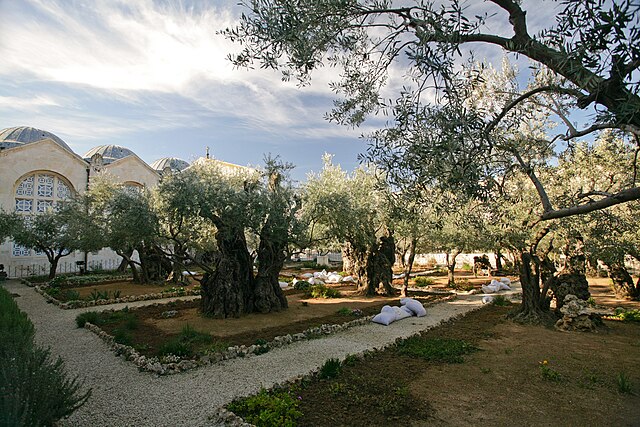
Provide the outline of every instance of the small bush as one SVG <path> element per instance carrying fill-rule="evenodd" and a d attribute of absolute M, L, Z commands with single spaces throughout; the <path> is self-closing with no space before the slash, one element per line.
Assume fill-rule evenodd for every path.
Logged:
<path fill-rule="evenodd" d="M 632 383 L 629 378 L 624 372 L 620 372 L 616 378 L 617 388 L 620 393 L 625 394 L 633 395 L 633 387 Z"/>
<path fill-rule="evenodd" d="M 327 360 L 321 368 L 318 374 L 319 378 L 323 379 L 327 379 L 334 378 L 339 375 L 342 369 L 341 362 L 337 359 L 332 358 Z"/>
<path fill-rule="evenodd" d="M 339 315 L 344 316 L 349 316 L 352 314 L 352 310 L 350 308 L 346 307 L 343 307 L 336 311 L 336 313 Z"/>
<path fill-rule="evenodd" d="M 305 261 L 303 262 L 302 263 L 302 268 L 307 268 L 316 269 L 320 266 L 314 261 Z"/>
<path fill-rule="evenodd" d="M 207 333 L 197 331 L 188 324 L 183 327 L 181 333 L 164 344 L 163 344 L 159 350 L 159 355 L 163 356 L 171 354 L 182 357 L 191 357 L 195 355 L 196 347 L 213 343 L 213 337 Z"/>
<path fill-rule="evenodd" d="M 78 328 L 82 328 L 88 322 L 95 325 L 98 325 L 102 323 L 102 320 L 99 313 L 94 311 L 90 311 L 88 312 L 82 313 L 76 316 L 76 323 Z"/>
<path fill-rule="evenodd" d="M 467 271 L 467 272 L 472 270 L 472 266 L 471 265 L 467 263 L 463 263 L 462 268 L 463 271 Z"/>
<path fill-rule="evenodd" d="M 435 282 L 433 278 L 429 277 L 421 276 L 419 276 L 415 278 L 414 282 L 415 286 L 420 287 L 430 286 L 434 285 Z"/>
<path fill-rule="evenodd" d="M 91 394 L 91 390 L 81 393 L 82 384 L 76 378 L 69 378 L 60 358 L 53 360 L 48 349 L 42 349 L 34 344 L 34 330 L 33 325 L 25 313 L 21 312 L 6 288 L 0 288 L 0 391 L 0 426 L 33 426 L 56 425 L 57 421 L 73 412 L 85 403 Z"/>
<path fill-rule="evenodd" d="M 294 289 L 303 291 L 307 291 L 311 288 L 311 284 L 307 281 L 303 281 L 305 280 L 301 281 L 295 282 Z"/>
<path fill-rule="evenodd" d="M 511 301 L 503 295 L 496 295 L 493 299 L 492 303 L 497 306 L 507 306 L 511 305 Z"/>
<path fill-rule="evenodd" d="M 460 279 L 455 282 L 451 287 L 453 289 L 460 291 L 470 291 L 474 289 L 474 286 L 466 279 Z"/>
<path fill-rule="evenodd" d="M 64 300 L 67 301 L 71 301 L 80 300 L 80 295 L 78 291 L 71 289 L 69 289 L 64 292 Z"/>
<path fill-rule="evenodd" d="M 341 297 L 341 293 L 337 289 L 328 287 L 326 285 L 319 284 L 315 285 L 313 284 L 307 293 L 310 297 L 315 298 L 323 298 L 328 299 L 333 298 L 337 298 Z"/>
<path fill-rule="evenodd" d="M 462 356 L 475 352 L 478 348 L 462 340 L 442 338 L 425 338 L 418 336 L 412 337 L 398 343 L 398 349 L 400 354 L 422 358 L 431 361 L 437 361 L 449 363 L 462 363 L 464 360 Z"/>
<path fill-rule="evenodd" d="M 294 398 L 289 394 L 285 392 L 274 392 L 270 393 L 263 389 L 256 395 L 234 401 L 227 406 L 228 409 L 243 417 L 246 422 L 253 424 L 259 427 L 291 427 L 295 426 L 298 419 L 303 415 L 298 408 L 298 400 Z"/>
<path fill-rule="evenodd" d="M 590 307 L 594 307 L 596 306 L 596 302 L 594 298 L 593 297 L 589 297 L 586 302 Z"/>
<path fill-rule="evenodd" d="M 640 322 L 640 309 L 625 310 L 620 308 L 618 308 L 613 316 L 610 317 L 624 321 L 635 322 Z"/>
<path fill-rule="evenodd" d="M 540 362 L 539 367 L 542 378 L 548 381 L 557 382 L 562 382 L 564 379 L 560 373 L 549 366 L 547 360 L 543 360 L 545 361 Z"/>
<path fill-rule="evenodd" d="M 126 327 L 118 327 L 113 330 L 114 341 L 119 344 L 130 346 L 133 344 L 133 338 L 131 334 Z"/>

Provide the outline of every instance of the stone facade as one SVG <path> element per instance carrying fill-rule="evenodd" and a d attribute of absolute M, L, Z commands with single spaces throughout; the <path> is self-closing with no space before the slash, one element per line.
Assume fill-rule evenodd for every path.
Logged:
<path fill-rule="evenodd" d="M 130 150 L 119 146 L 98 146 L 81 156 L 74 153 L 66 143 L 50 132 L 28 127 L 17 127 L 0 130 L 0 208 L 7 212 L 15 211 L 27 214 L 35 214 L 54 205 L 70 195 L 81 193 L 87 189 L 92 178 L 99 174 L 109 174 L 126 185 L 143 188 L 151 188 L 158 184 L 163 174 L 173 173 L 190 166 L 186 161 L 175 158 L 157 159 L 152 165 L 162 165 L 163 170 L 156 170 Z M 48 272 L 48 263 L 45 256 L 27 248 L 22 248 L 7 240 L 0 243 L 0 262 L 11 277 L 20 277 Z M 108 248 L 97 252 L 86 254 L 78 252 L 60 260 L 59 272 L 76 271 L 76 261 L 86 261 L 90 267 L 116 268 L 122 259 Z M 198 162 L 209 161 L 219 162 L 223 167 L 243 167 L 212 159 L 198 159 Z"/>

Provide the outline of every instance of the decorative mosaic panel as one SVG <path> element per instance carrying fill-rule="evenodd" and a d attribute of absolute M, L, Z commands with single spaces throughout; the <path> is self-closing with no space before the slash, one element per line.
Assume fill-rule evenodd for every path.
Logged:
<path fill-rule="evenodd" d="M 19 196 L 33 196 L 34 179 L 33 175 L 24 179 L 19 185 L 16 190 L 16 195 Z"/>
<path fill-rule="evenodd" d="M 57 182 L 57 198 L 60 199 L 66 199 L 70 196 L 71 192 L 69 188 L 62 180 L 58 179 Z"/>
<path fill-rule="evenodd" d="M 38 175 L 38 188 L 37 195 L 40 197 L 45 197 L 52 198 L 54 190 L 54 177 L 50 175 Z"/>
<path fill-rule="evenodd" d="M 31 255 L 31 251 L 30 249 L 20 245 L 14 244 L 13 243 L 12 255 L 15 257 L 29 256 Z"/>
<path fill-rule="evenodd" d="M 38 213 L 42 213 L 46 212 L 51 208 L 53 207 L 53 201 L 49 200 L 37 200 L 36 211 Z"/>
<path fill-rule="evenodd" d="M 31 213 L 33 208 L 33 200 L 27 199 L 16 199 L 15 202 L 15 208 L 16 212 L 21 213 Z"/>

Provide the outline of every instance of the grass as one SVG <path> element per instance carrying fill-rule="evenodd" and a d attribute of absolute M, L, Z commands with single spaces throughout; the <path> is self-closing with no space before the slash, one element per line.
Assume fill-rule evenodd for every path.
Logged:
<path fill-rule="evenodd" d="M 633 389 L 633 385 L 629 377 L 623 372 L 619 372 L 616 378 L 616 382 L 619 393 L 623 394 L 634 395 Z"/>
<path fill-rule="evenodd" d="M 338 376 L 342 370 L 342 366 L 341 361 L 337 359 L 332 358 L 327 360 L 323 366 L 320 369 L 318 373 L 318 377 L 322 379 L 327 379 L 334 378 Z"/>
<path fill-rule="evenodd" d="M 291 427 L 296 426 L 296 422 L 303 414 L 298 409 L 298 399 L 286 392 L 269 392 L 263 389 L 258 394 L 242 399 L 234 401 L 227 406 L 228 409 L 243 417 L 246 422 L 261 427 Z"/>
<path fill-rule="evenodd" d="M 213 344 L 214 340 L 210 334 L 202 332 L 196 330 L 188 324 L 184 326 L 179 334 L 162 345 L 158 352 L 160 356 L 174 355 L 182 357 L 192 357 L 196 354 L 196 350 L 200 347 Z"/>
<path fill-rule="evenodd" d="M 420 287 L 431 286 L 435 284 L 435 282 L 433 278 L 429 277 L 419 276 L 414 279 L 414 285 L 418 287 Z"/>
<path fill-rule="evenodd" d="M 497 306 L 509 306 L 512 304 L 510 300 L 503 295 L 495 295 L 493 299 L 492 304 L 496 305 Z"/>
<path fill-rule="evenodd" d="M 398 343 L 398 350 L 401 354 L 413 357 L 419 357 L 425 360 L 432 361 L 437 361 L 447 363 L 461 363 L 464 361 L 463 356 L 478 351 L 478 348 L 470 344 L 463 340 L 443 338 L 425 338 L 418 336 L 412 337 Z"/>

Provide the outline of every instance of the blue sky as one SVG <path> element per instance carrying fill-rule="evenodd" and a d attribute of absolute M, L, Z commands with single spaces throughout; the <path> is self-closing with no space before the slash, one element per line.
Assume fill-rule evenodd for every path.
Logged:
<path fill-rule="evenodd" d="M 358 137 L 383 123 L 383 119 L 375 119 L 354 130 L 325 121 L 323 115 L 332 108 L 333 93 L 327 88 L 336 71 L 327 67 L 316 72 L 312 86 L 299 89 L 294 82 L 282 82 L 278 73 L 265 70 L 237 70 L 226 60 L 226 56 L 239 48 L 215 33 L 232 25 L 243 10 L 235 0 L 199 1 L 106 0 L 0 0 L 0 128 L 25 125 L 50 131 L 62 138 L 80 155 L 97 145 L 116 144 L 128 147 L 149 163 L 161 157 L 174 156 L 190 161 L 204 154 L 207 145 L 215 158 L 239 164 L 259 164 L 268 152 L 295 164 L 294 178 L 302 180 L 307 172 L 321 169 L 321 154 L 329 151 L 344 168 L 351 169 L 357 165 L 357 155 L 365 150 L 366 142 Z M 527 15 L 533 28 L 547 24 L 556 2 L 525 1 L 525 8 L 536 9 L 536 16 Z M 478 52 L 492 61 L 500 60 L 501 52 L 495 49 Z M 496 31 L 508 31 L 506 16 L 498 16 Z M 401 76 L 390 82 L 389 95 L 403 82 Z M 486 8 L 488 3 L 469 1 L 473 8 Z M 535 6 L 542 3 L 548 8 L 541 14 Z"/>

